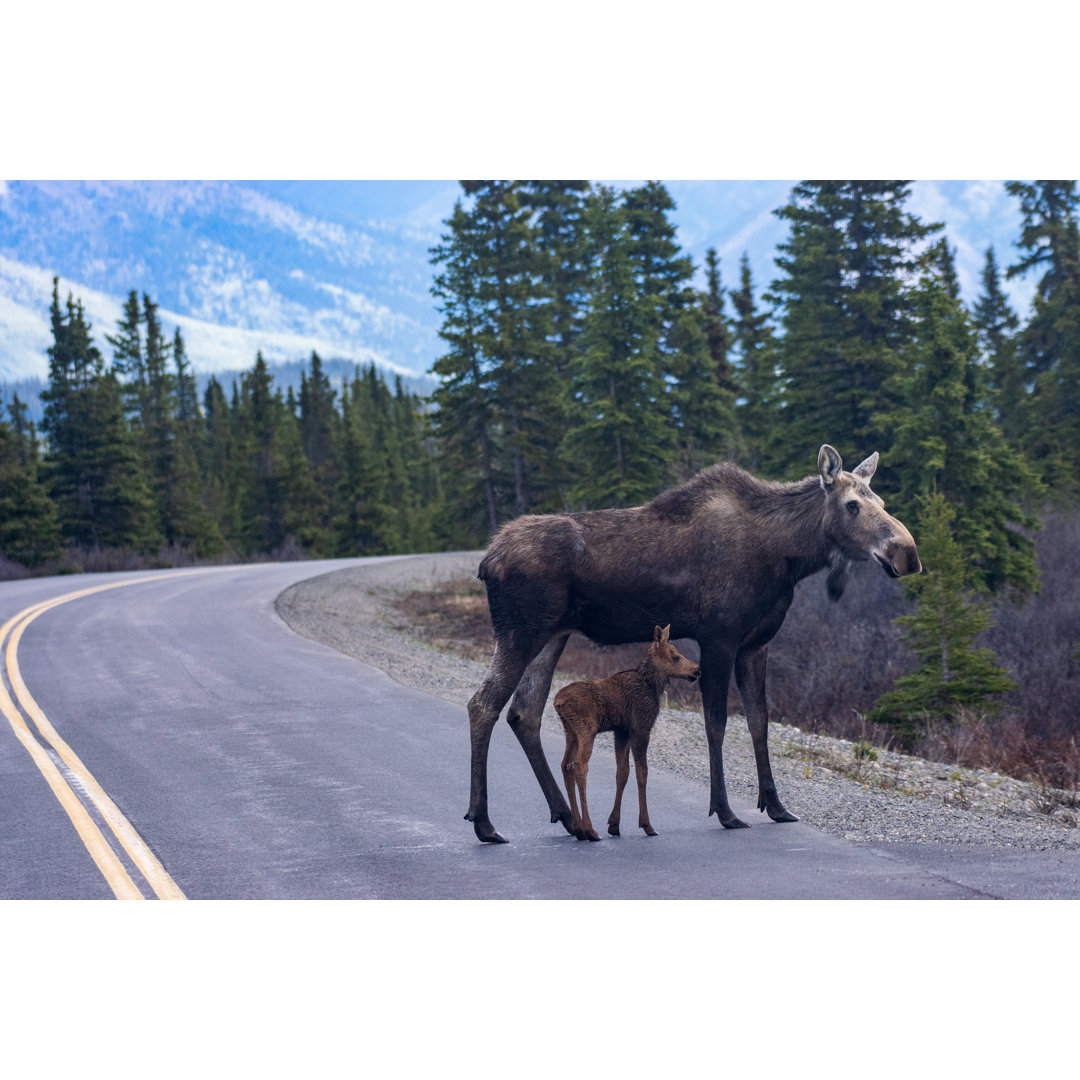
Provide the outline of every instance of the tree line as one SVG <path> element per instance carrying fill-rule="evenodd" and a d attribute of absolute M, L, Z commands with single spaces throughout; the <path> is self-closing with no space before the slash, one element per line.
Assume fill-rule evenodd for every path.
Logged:
<path fill-rule="evenodd" d="M 167 341 L 153 300 L 132 290 L 114 332 L 105 336 L 113 352 L 111 365 L 93 339 L 81 302 L 69 295 L 63 306 L 54 278 L 48 376 L 40 434 L 16 395 L 0 428 L 0 554 L 27 567 L 48 567 L 67 553 L 69 564 L 78 565 L 80 552 L 131 551 L 157 561 L 339 556 L 436 549 L 441 546 L 439 477 L 425 431 L 423 403 L 397 380 L 392 390 L 374 366 L 357 367 L 353 378 L 333 387 L 316 352 L 302 373 L 299 395 L 279 389 L 261 354 L 229 391 L 212 377 L 200 401 L 180 329 Z"/>

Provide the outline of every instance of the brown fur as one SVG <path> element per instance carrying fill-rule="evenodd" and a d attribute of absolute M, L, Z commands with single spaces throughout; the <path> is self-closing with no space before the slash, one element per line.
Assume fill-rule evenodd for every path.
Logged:
<path fill-rule="evenodd" d="M 693 638 L 701 647 L 702 691 L 712 779 L 710 809 L 728 829 L 745 826 L 730 809 L 723 777 L 722 752 L 728 684 L 734 672 L 753 739 L 759 782 L 759 807 L 777 821 L 796 820 L 780 803 L 771 774 L 766 739 L 765 669 L 768 643 L 781 627 L 798 581 L 827 568 L 827 591 L 834 600 L 842 594 L 850 560 L 875 558 L 894 577 L 921 571 L 915 544 L 905 526 L 885 512 L 881 499 L 868 487 L 877 463 L 876 453 L 848 473 L 831 445 L 819 449 L 817 475 L 786 485 L 760 480 L 729 464 L 715 465 L 643 506 L 572 514 L 526 515 L 506 524 L 493 539 L 477 574 L 486 584 L 496 648 L 487 676 L 469 704 L 472 757 L 471 797 L 466 816 L 483 842 L 505 842 L 490 824 L 487 807 L 487 753 L 492 728 L 509 700 L 508 722 L 521 743 L 548 802 L 552 820 L 571 828 L 572 815 L 544 757 L 539 737 L 540 719 L 558 658 L 569 634 L 576 629 L 601 645 L 650 640 L 656 624 L 670 617 L 672 638 Z"/>
<path fill-rule="evenodd" d="M 649 820 L 646 799 L 648 742 L 659 712 L 660 694 L 672 677 L 696 681 L 700 674 L 699 666 L 685 657 L 669 642 L 670 626 L 655 627 L 654 639 L 636 669 L 617 673 L 604 679 L 569 684 L 556 694 L 554 705 L 565 730 L 566 746 L 562 764 L 563 777 L 572 812 L 571 830 L 579 840 L 600 840 L 592 825 L 587 805 L 586 784 L 593 743 L 598 732 L 614 731 L 617 770 L 614 807 L 608 820 L 608 833 L 614 836 L 620 835 L 621 800 L 629 772 L 629 754 L 633 752 L 639 800 L 639 826 L 650 836 L 657 835 Z M 575 793 L 580 793 L 580 811 Z"/>

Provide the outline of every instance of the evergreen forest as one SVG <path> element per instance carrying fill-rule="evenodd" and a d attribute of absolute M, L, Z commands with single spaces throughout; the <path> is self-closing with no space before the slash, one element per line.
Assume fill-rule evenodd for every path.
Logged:
<path fill-rule="evenodd" d="M 1033 712 L 1016 697 L 1033 678 L 1008 627 L 1025 626 L 1047 576 L 1067 564 L 1080 519 L 1080 198 L 1074 181 L 1009 181 L 1023 224 L 1011 251 L 986 250 L 978 298 L 965 304 L 945 227 L 908 211 L 909 181 L 805 181 L 775 213 L 787 226 L 771 282 L 754 282 L 747 257 L 725 268 L 713 249 L 698 268 L 679 245 L 670 194 L 659 181 L 624 190 L 582 181 L 465 181 L 430 258 L 443 349 L 431 362 L 437 389 L 423 400 L 369 366 L 333 386 L 313 353 L 297 394 L 277 388 L 262 356 L 230 387 L 212 380 L 200 398 L 180 331 L 166 337 L 153 299 L 132 289 L 119 324 L 95 336 L 77 297 L 52 294 L 48 381 L 39 431 L 16 396 L 0 423 L 0 569 L 4 574 L 211 561 L 360 555 L 481 548 L 501 523 L 522 514 L 638 504 L 723 458 L 766 478 L 795 480 L 813 472 L 820 443 L 832 442 L 850 467 L 877 450 L 882 458 L 873 486 L 919 541 L 928 574 L 903 586 L 877 581 L 863 592 L 892 633 L 878 683 L 853 690 L 841 708 L 906 733 Z M 1080 624 L 1065 606 L 1041 634 L 1058 642 L 1039 684 L 1080 681 Z M 1035 287 L 1031 313 L 1012 311 L 1003 283 L 1021 276 Z M 1074 738 L 1071 720 L 1046 714 L 1038 733 L 1050 741 Z"/>

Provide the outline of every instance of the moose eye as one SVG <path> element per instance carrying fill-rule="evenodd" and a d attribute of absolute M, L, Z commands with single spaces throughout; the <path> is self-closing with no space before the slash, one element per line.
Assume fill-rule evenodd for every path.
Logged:
<path fill-rule="evenodd" d="M 859 503 L 855 500 L 847 502 L 846 509 L 851 516 L 857 516 L 859 512 Z"/>

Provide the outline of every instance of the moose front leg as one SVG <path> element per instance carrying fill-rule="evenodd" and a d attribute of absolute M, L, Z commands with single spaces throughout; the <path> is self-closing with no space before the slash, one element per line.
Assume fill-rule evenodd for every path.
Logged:
<path fill-rule="evenodd" d="M 727 700 L 731 669 L 731 655 L 721 648 L 701 642 L 701 677 L 700 682 L 704 708 L 705 726 L 709 750 L 710 772 L 710 795 L 709 816 L 716 812 L 722 825 L 728 829 L 750 827 L 735 815 L 729 804 L 724 777 L 722 749 L 727 719 Z"/>
<path fill-rule="evenodd" d="M 759 787 L 758 811 L 766 811 L 771 819 L 778 822 L 797 822 L 797 817 L 786 810 L 779 799 L 771 770 L 767 741 L 768 715 L 765 685 L 766 681 L 767 645 L 751 651 L 738 653 L 735 665 L 736 682 L 741 695 L 755 754 Z"/>

